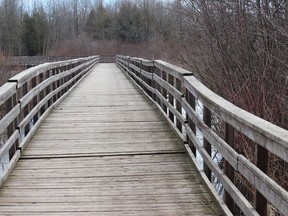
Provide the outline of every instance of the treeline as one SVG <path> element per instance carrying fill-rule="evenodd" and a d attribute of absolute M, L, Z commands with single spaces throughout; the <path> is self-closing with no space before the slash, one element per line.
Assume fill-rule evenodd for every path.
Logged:
<path fill-rule="evenodd" d="M 236 105 L 283 128 L 288 129 L 288 21 L 288 1 L 276 0 L 243 0 L 233 1 L 213 0 L 209 1 L 199 0 L 185 0 L 180 4 L 177 12 L 178 18 L 178 33 L 171 40 L 179 61 L 188 68 L 209 87 Z M 287 163 L 270 153 L 268 173 L 288 191 L 288 182 Z M 256 161 L 255 155 L 256 147 L 254 142 L 236 132 L 235 137 L 235 148 L 239 153 L 244 155 L 252 161 Z M 255 196 L 255 191 L 243 176 L 237 173 L 235 179 L 239 188 L 252 203 Z M 270 205 L 268 215 L 279 215 Z"/>
<path fill-rule="evenodd" d="M 169 37 L 172 31 L 171 25 L 172 23 L 170 6 L 174 4 L 157 0 L 140 0 L 136 1 L 120 0 L 109 4 L 99 0 L 51 0 L 44 4 L 39 1 L 35 0 L 32 4 L 24 1 L 16 0 L 2 0 L 0 3 L 0 43 L 1 51 L 7 55 L 46 55 L 51 49 L 56 48 L 63 43 L 66 45 L 69 40 L 72 46 L 78 38 L 84 42 L 88 40 L 91 44 L 96 41 L 109 41 L 114 40 L 125 43 L 132 44 L 137 44 L 148 41 L 157 36 Z"/>
<path fill-rule="evenodd" d="M 219 0 L 208 1 L 196 0 L 187 0 L 182 2 L 179 17 L 181 29 L 178 37 L 173 37 L 174 50 L 177 50 L 178 56 L 181 62 L 189 68 L 211 88 L 218 93 L 239 106 L 267 120 L 284 128 L 288 129 L 288 57 L 288 1 L 274 0 L 270 1 L 258 0 L 223 1 Z"/>

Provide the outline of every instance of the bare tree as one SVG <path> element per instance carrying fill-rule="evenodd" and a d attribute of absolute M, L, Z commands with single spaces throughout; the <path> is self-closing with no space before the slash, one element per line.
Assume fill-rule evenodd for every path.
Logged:
<path fill-rule="evenodd" d="M 179 36 L 175 35 L 174 40 L 175 50 L 178 50 L 176 58 L 182 64 L 189 68 L 207 85 L 216 92 L 235 104 L 258 116 L 287 129 L 288 121 L 287 101 L 288 95 L 288 57 L 288 36 L 287 5 L 286 1 L 277 0 L 271 1 L 253 1 L 249 0 L 229 1 L 215 0 L 211 1 L 197 0 L 184 0 L 181 5 L 182 9 L 178 15 L 182 17 L 182 29 Z M 287 180 L 286 163 L 273 155 L 270 155 L 270 175 L 286 189 L 288 188 L 288 183 L 284 180 L 283 175 Z M 254 155 L 253 143 L 244 137 L 237 137 L 237 149 L 239 153 L 244 154 L 253 161 Z"/>
<path fill-rule="evenodd" d="M 20 14 L 19 1 L 17 0 L 2 0 L 0 3 L 0 40 L 1 48 L 5 54 L 13 55 L 16 54 L 16 55 L 20 53 L 21 51 L 21 19 Z"/>

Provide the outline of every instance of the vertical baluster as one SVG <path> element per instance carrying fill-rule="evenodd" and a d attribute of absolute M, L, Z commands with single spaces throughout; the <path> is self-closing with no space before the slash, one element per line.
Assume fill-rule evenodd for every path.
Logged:
<path fill-rule="evenodd" d="M 172 94 L 170 92 L 169 94 L 169 102 L 174 108 L 174 98 Z M 174 85 L 174 80 L 172 75 L 168 74 L 168 80 L 169 84 Z M 174 115 L 169 108 L 169 116 L 170 120 L 174 123 Z"/>
<path fill-rule="evenodd" d="M 234 150 L 234 128 L 227 123 L 225 123 L 225 140 Z M 232 182 L 234 185 L 235 173 L 234 169 L 225 159 L 224 166 L 224 171 L 227 176 Z M 234 201 L 227 191 L 225 191 L 224 195 L 224 199 L 226 204 L 232 213 L 236 212 L 235 211 L 235 203 Z"/>
<path fill-rule="evenodd" d="M 149 79 L 145 76 L 143 75 L 143 80 L 147 85 L 149 81 Z M 142 64 L 142 68 L 146 73 L 148 71 L 148 67 L 147 66 Z M 146 86 L 144 85 L 145 92 L 150 96 L 151 96 L 150 93 L 150 92 Z"/>
<path fill-rule="evenodd" d="M 191 94 L 186 88 L 186 94 L 185 96 L 187 101 L 191 107 L 195 110 L 195 98 L 193 94 Z M 196 136 L 196 126 L 193 122 L 186 113 L 187 123 L 191 129 L 194 133 Z M 190 147 L 195 157 L 196 157 L 196 148 L 191 140 L 187 134 L 187 140 Z"/>
<path fill-rule="evenodd" d="M 57 89 L 58 85 L 57 86 L 58 81 L 56 81 L 58 80 L 54 81 L 52 85 L 53 87 L 52 86 L 53 90 L 53 91 Z M 57 94 L 54 94 L 53 98 L 53 102 L 51 103 L 55 103 L 57 100 Z M 54 76 L 57 75 L 57 69 L 53 69 L 52 73 Z"/>
<path fill-rule="evenodd" d="M 45 73 L 41 73 L 39 76 L 40 82 L 38 83 L 42 83 L 45 79 L 46 74 Z M 41 91 L 39 95 L 40 95 L 39 103 L 45 96 L 45 89 Z M 45 111 L 45 105 L 43 105 L 40 110 L 40 116 L 42 116 L 42 115 Z"/>
<path fill-rule="evenodd" d="M 6 102 L 6 113 L 10 112 L 16 105 L 17 103 L 17 93 L 14 93 Z M 14 121 L 13 120 L 7 128 L 7 136 L 8 138 L 13 134 L 17 127 L 17 116 Z M 9 161 L 11 160 L 15 153 L 17 149 L 18 142 L 16 141 L 12 146 L 9 151 Z"/>
<path fill-rule="evenodd" d="M 75 72 L 71 73 L 69 76 L 69 80 L 72 80 L 74 78 L 75 74 Z M 73 80 L 69 85 L 69 89 L 73 86 L 75 86 L 73 85 L 75 84 Z M 83 76 L 85 75 L 84 73 Z M 72 69 L 72 68 L 71 67 L 71 69 Z"/>
<path fill-rule="evenodd" d="M 153 74 L 153 67 L 149 66 L 146 67 L 147 71 L 148 72 L 152 74 L 152 77 L 153 75 L 152 72 Z M 152 79 L 148 79 L 147 77 L 147 84 L 151 87 L 153 87 L 152 83 L 153 81 L 153 76 L 152 78 Z M 150 97 L 152 97 L 153 101 L 154 99 L 153 93 L 149 90 L 147 90 Z"/>
<path fill-rule="evenodd" d="M 140 80 L 141 80 L 139 84 L 140 84 L 141 89 L 145 90 L 144 89 L 143 81 L 142 70 L 142 61 L 141 59 L 139 64 L 138 62 L 138 67 L 140 71 L 139 72 L 139 76 Z"/>
<path fill-rule="evenodd" d="M 142 60 L 141 69 L 141 77 L 143 84 L 143 89 L 146 93 L 147 94 L 148 94 L 147 87 L 146 89 L 145 82 L 147 85 L 147 81 L 146 78 L 143 74 L 143 71 L 145 71 L 146 73 L 147 69 L 145 65 L 143 65 L 143 61 Z"/>
<path fill-rule="evenodd" d="M 43 94 L 44 94 L 43 98 L 45 98 L 49 93 L 49 89 L 50 85 L 49 85 L 44 89 Z M 50 76 L 50 70 L 49 70 L 45 72 L 44 81 L 46 81 Z M 49 106 L 48 103 L 50 101 L 47 101 L 44 105 L 44 110 L 46 111 L 47 110 Z"/>
<path fill-rule="evenodd" d="M 154 78 L 154 74 L 156 74 L 157 70 L 157 69 L 154 64 L 154 60 L 153 62 L 153 65 L 150 69 L 150 71 L 152 74 L 151 87 L 153 87 L 154 91 L 152 94 L 152 97 L 155 102 L 157 102 L 157 97 L 155 91 L 157 88 L 156 82 L 155 82 Z"/>
<path fill-rule="evenodd" d="M 255 148 L 256 158 L 256 166 L 262 171 L 266 174 L 267 174 L 268 170 L 268 161 L 269 159 L 268 150 L 261 146 L 257 144 L 256 145 L 256 150 Z M 262 216 L 266 216 L 267 214 L 267 201 L 265 197 L 257 190 L 256 189 L 255 198 L 255 208 L 258 213 Z"/>
<path fill-rule="evenodd" d="M 183 84 L 180 79 L 175 78 L 176 89 L 183 93 Z M 182 115 L 182 106 L 181 101 L 176 100 L 176 108 L 178 112 Z M 176 126 L 181 133 L 182 131 L 182 126 L 181 122 L 177 119 L 176 120 Z"/>
<path fill-rule="evenodd" d="M 203 120 L 206 125 L 210 128 L 211 128 L 211 111 L 207 108 L 204 106 L 203 115 Z M 203 144 L 204 148 L 209 155 L 211 156 L 211 145 L 204 137 Z M 208 167 L 206 163 L 205 162 L 203 168 L 206 175 L 209 180 L 211 181 L 211 171 L 209 167 Z"/>
<path fill-rule="evenodd" d="M 34 108 L 38 103 L 40 101 L 40 97 L 38 93 L 33 99 L 32 102 Z M 36 77 L 32 79 L 32 86 L 34 87 L 38 85 L 40 81 L 39 78 L 39 76 L 36 76 Z M 40 116 L 40 114 L 38 110 L 37 112 L 34 116 L 34 122 L 38 121 L 38 120 Z"/>
<path fill-rule="evenodd" d="M 20 88 L 21 89 L 22 89 L 21 95 L 23 96 L 27 94 L 28 93 L 30 89 L 32 89 L 30 85 L 29 86 L 29 82 L 24 83 Z M 30 104 L 30 102 L 24 107 L 22 107 L 23 116 L 24 118 L 29 114 L 32 101 Z M 25 136 L 28 134 L 31 128 L 30 127 L 30 122 L 28 122 L 28 124 L 24 126 L 24 132 Z"/>
<path fill-rule="evenodd" d="M 64 78 L 65 79 L 63 76 L 60 80 L 60 87 L 62 87 L 65 82 Z M 59 98 L 62 97 L 62 96 L 65 92 L 65 88 L 62 88 L 62 90 L 60 92 Z M 62 66 L 60 69 L 60 74 L 63 74 L 61 73 L 65 70 L 64 69 Z"/>
<path fill-rule="evenodd" d="M 63 79 L 63 84 L 65 84 L 68 80 L 68 76 L 66 75 Z M 69 70 L 69 65 L 65 66 L 64 67 L 63 72 L 67 72 L 65 71 Z M 64 89 L 63 94 L 63 95 L 68 91 L 68 87 L 67 85 Z"/>
<path fill-rule="evenodd" d="M 161 91 L 163 96 L 165 99 L 166 101 L 167 99 L 167 90 L 165 88 L 161 87 Z M 162 80 L 166 81 L 167 79 L 167 73 L 165 71 L 161 71 L 161 76 Z M 164 103 L 163 101 L 162 104 L 162 108 L 165 114 L 167 115 L 167 107 Z"/>
<path fill-rule="evenodd" d="M 52 83 L 48 86 L 47 90 L 47 94 L 50 94 L 53 90 L 53 83 Z M 53 97 L 51 97 L 48 101 L 48 107 L 50 107 L 53 103 Z M 49 77 L 52 77 L 53 75 L 53 71 L 51 70 L 49 70 Z"/>
<path fill-rule="evenodd" d="M 154 80 L 155 88 L 155 89 L 159 90 L 157 91 L 161 93 L 161 86 L 155 81 Z M 160 69 L 155 67 L 155 74 L 160 77 L 161 77 L 161 73 Z M 155 94 L 156 100 L 156 101 L 162 108 L 162 104 L 158 96 L 156 95 Z"/>

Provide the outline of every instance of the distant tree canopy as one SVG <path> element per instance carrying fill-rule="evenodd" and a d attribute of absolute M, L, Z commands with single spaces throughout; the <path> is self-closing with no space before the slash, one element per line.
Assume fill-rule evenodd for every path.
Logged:
<path fill-rule="evenodd" d="M 151 38 L 154 32 L 151 31 L 151 27 L 156 25 L 154 21 L 154 15 L 150 12 L 151 8 L 148 8 L 147 2 L 143 1 L 141 5 L 136 1 L 124 1 L 119 3 L 117 9 L 113 11 L 108 8 L 105 8 L 103 4 L 99 4 L 97 7 L 92 9 L 89 14 L 86 24 L 87 33 L 95 39 L 101 40 L 112 39 L 118 39 L 125 42 L 132 43 L 139 43 L 145 41 L 147 42 L 149 38 Z"/>
<path fill-rule="evenodd" d="M 41 54 L 45 54 L 47 53 L 48 45 L 48 39 L 49 41 L 48 34 L 49 36 L 48 22 L 44 9 L 42 8 L 42 9 L 33 11 L 32 15 L 28 15 L 27 13 L 24 14 L 23 19 L 23 31 L 22 36 L 23 54 L 28 55 L 32 55 L 30 56 Z"/>
<path fill-rule="evenodd" d="M 135 44 L 143 42 L 147 42 L 155 36 L 163 34 L 166 38 L 172 32 L 171 19 L 172 10 L 169 13 L 169 5 L 167 1 L 155 0 L 119 0 L 109 4 L 105 4 L 100 0 L 51 0 L 45 5 L 39 0 L 35 0 L 32 5 L 19 0 L 0 0 L 0 46 L 2 51 L 9 55 L 45 55 L 50 48 L 65 41 L 76 38 L 83 34 L 95 40 L 116 40 L 128 43 Z"/>
<path fill-rule="evenodd" d="M 1 1 L 0 10 L 0 42 L 1 48 L 4 53 L 12 54 L 16 54 L 17 55 L 21 54 L 21 35 L 22 31 L 21 24 L 22 20 L 20 9 L 18 5 L 18 1 L 16 0 L 3 0 Z"/>
<path fill-rule="evenodd" d="M 114 34 L 113 27 L 113 19 L 112 14 L 110 14 L 108 10 L 102 5 L 104 4 L 99 4 L 96 8 L 92 8 L 92 9 L 89 14 L 86 23 L 86 31 L 93 39 L 100 40 L 110 39 L 112 38 Z"/>

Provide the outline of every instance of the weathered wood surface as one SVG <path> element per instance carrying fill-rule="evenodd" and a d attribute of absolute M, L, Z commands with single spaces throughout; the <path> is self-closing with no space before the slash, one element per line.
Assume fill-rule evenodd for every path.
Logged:
<path fill-rule="evenodd" d="M 100 64 L 94 70 L 48 117 L 33 138 L 22 155 L 16 167 L 9 177 L 0 192 L 0 215 L 141 215 L 221 215 L 216 207 L 207 191 L 200 181 L 194 169 L 186 155 L 183 146 L 154 105 L 116 68 L 115 64 Z"/>
<path fill-rule="evenodd" d="M 117 65 L 133 79 L 143 91 L 145 91 L 158 106 L 169 121 L 177 133 L 183 138 L 183 142 L 189 144 L 188 153 L 189 147 L 195 158 L 199 153 L 204 162 L 205 177 L 200 173 L 208 187 L 212 187 L 210 180 L 211 178 L 211 173 L 216 176 L 225 189 L 224 200 L 233 214 L 236 204 L 245 215 L 266 215 L 268 201 L 279 211 L 284 215 L 288 215 L 288 195 L 287 191 L 275 182 L 267 172 L 269 163 L 268 153 L 270 152 L 284 160 L 280 162 L 287 162 L 288 156 L 288 131 L 270 123 L 232 104 L 210 90 L 187 71 L 162 61 L 154 60 L 152 66 L 148 67 L 142 63 L 144 59 L 124 56 L 117 56 Z M 256 143 L 255 152 L 256 163 L 252 162 L 234 148 L 235 131 L 252 140 Z M 256 192 L 254 202 L 248 201 L 235 184 L 234 177 L 235 170 L 245 178 L 246 178 Z M 224 139 L 211 128 L 212 114 L 223 121 L 226 127 Z M 214 163 L 212 158 L 211 151 L 212 146 L 225 159 L 224 168 L 224 172 L 218 168 L 218 164 Z M 203 117 L 196 112 L 195 107 L 197 101 L 204 105 L 204 113 Z M 142 77 L 142 70 L 149 71 L 153 77 L 150 81 Z M 196 137 L 196 127 L 202 134 L 204 139 L 204 143 L 199 141 Z M 186 117 L 182 115 L 184 110 Z M 209 112 L 209 116 L 204 114 Z M 216 200 L 220 199 L 217 195 Z"/>

